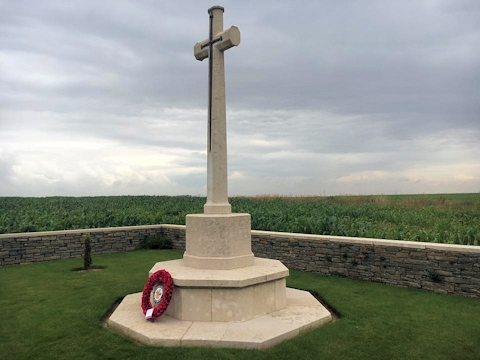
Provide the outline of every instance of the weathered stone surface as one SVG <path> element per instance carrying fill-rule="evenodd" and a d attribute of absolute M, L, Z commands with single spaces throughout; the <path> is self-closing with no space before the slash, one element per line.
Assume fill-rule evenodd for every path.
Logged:
<path fill-rule="evenodd" d="M 245 321 L 226 322 L 222 321 L 188 321 L 176 319 L 169 314 L 170 309 L 159 319 L 153 323 L 146 321 L 138 304 L 141 297 L 141 293 L 127 295 L 107 321 L 107 327 L 147 345 L 162 346 L 198 346 L 265 349 L 273 346 L 283 341 L 294 337 L 306 331 L 323 325 L 331 321 L 331 314 L 308 292 L 287 288 L 285 304 L 282 309 L 257 316 Z"/>
<path fill-rule="evenodd" d="M 186 251 L 184 255 L 184 259 L 187 266 L 204 269 L 233 269 L 253 265 L 254 257 L 251 248 L 251 235 L 250 214 L 237 214 L 220 215 L 200 214 L 187 215 L 186 220 L 186 234 L 187 238 Z"/>

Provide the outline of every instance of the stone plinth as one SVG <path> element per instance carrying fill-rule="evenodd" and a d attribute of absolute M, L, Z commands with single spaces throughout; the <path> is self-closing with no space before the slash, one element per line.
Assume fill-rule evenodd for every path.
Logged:
<path fill-rule="evenodd" d="M 286 288 L 285 279 L 288 275 L 288 270 L 280 261 L 254 257 L 253 266 L 227 270 L 201 269 L 193 268 L 185 265 L 184 259 L 161 262 L 155 264 L 148 274 L 151 275 L 158 270 L 165 269 L 171 274 L 175 286 L 171 302 L 165 314 L 153 323 L 145 320 L 141 308 L 141 293 L 127 295 L 107 321 L 108 327 L 143 344 L 157 346 L 199 346 L 266 349 L 305 331 L 321 326 L 332 320 L 331 314 L 309 292 Z"/>
<path fill-rule="evenodd" d="M 304 332 L 321 326 L 331 321 L 331 315 L 309 292 L 286 288 L 286 305 L 283 309 L 242 322 L 212 322 L 179 320 L 166 314 L 152 323 L 145 320 L 140 308 L 141 298 L 141 293 L 127 295 L 107 321 L 107 326 L 112 329 L 143 344 L 154 346 L 194 346 L 265 349 L 292 338 Z"/>
<path fill-rule="evenodd" d="M 167 268 L 173 279 L 175 286 L 172 299 L 166 313 L 179 320 L 224 322 L 233 321 L 244 321 L 285 308 L 286 304 L 286 297 L 285 293 L 286 285 L 285 279 L 288 275 L 288 269 L 280 262 L 276 260 L 255 258 L 253 265 L 249 267 L 229 270 L 201 270 L 186 266 L 183 260 L 176 260 L 157 263 L 150 271 L 150 275 L 159 270 Z"/>
<path fill-rule="evenodd" d="M 186 220 L 186 251 L 183 258 L 186 266 L 201 269 L 227 270 L 245 267 L 253 265 L 253 260 L 254 256 L 251 250 L 251 219 L 249 214 L 233 213 L 229 214 L 199 214 L 187 215 Z"/>

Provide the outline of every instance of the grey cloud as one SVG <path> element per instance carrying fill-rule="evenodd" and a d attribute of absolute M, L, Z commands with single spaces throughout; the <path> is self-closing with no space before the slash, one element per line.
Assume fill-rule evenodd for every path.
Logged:
<path fill-rule="evenodd" d="M 227 97 L 230 171 L 240 172 L 252 179 L 241 186 L 239 179 L 233 181 L 237 189 L 255 188 L 255 180 L 268 178 L 264 186 L 289 192 L 293 185 L 282 185 L 282 180 L 310 189 L 320 189 L 319 179 L 334 179 L 365 171 L 388 171 L 397 173 L 418 166 L 435 166 L 477 162 L 480 139 L 480 43 L 479 6 L 477 1 L 412 2 L 356 1 L 337 2 L 325 1 L 288 2 L 226 1 L 225 6 L 225 26 L 238 25 L 242 34 L 242 44 L 226 53 Z M 194 60 L 193 45 L 208 35 L 207 9 L 213 4 L 203 1 L 187 1 L 180 4 L 165 1 L 37 2 L 19 0 L 0 4 L 0 62 L 6 71 L 0 72 L 0 132 L 14 136 L 33 129 L 54 135 L 82 134 L 87 139 L 105 140 L 126 148 L 157 148 L 160 154 L 175 154 L 176 167 L 199 168 L 204 163 L 207 87 L 207 63 Z M 204 189 L 202 174 L 175 175 L 170 184 L 172 191 Z M 134 185 L 126 180 L 114 189 L 125 192 Z M 20 150 L 1 145 L 4 154 Z M 377 184 L 363 189 L 388 189 Z M 3 162 L 3 168 L 12 170 L 11 163 Z M 179 109 L 184 112 L 168 113 L 167 109 Z M 401 181 L 401 175 L 389 181 Z"/>
<path fill-rule="evenodd" d="M 7 184 L 11 182 L 11 180 L 13 173 L 13 168 L 15 164 L 15 158 L 13 155 L 9 154 L 2 154 L 0 151 L 0 187 L 7 187 Z"/>

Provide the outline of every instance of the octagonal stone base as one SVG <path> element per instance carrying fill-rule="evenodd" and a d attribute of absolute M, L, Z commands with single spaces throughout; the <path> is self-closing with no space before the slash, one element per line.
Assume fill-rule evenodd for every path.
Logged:
<path fill-rule="evenodd" d="M 172 300 L 165 314 L 154 322 L 145 320 L 141 307 L 141 293 L 127 295 L 107 321 L 107 327 L 147 345 L 164 346 L 199 346 L 249 348 L 267 348 L 297 335 L 302 332 L 322 325 L 331 321 L 331 314 L 309 292 L 286 288 L 286 281 L 289 271 L 280 261 L 254 257 L 252 266 L 227 270 L 194 268 L 186 265 L 185 259 L 174 260 L 156 263 L 148 274 L 151 275 L 158 270 L 165 269 L 171 274 L 174 284 Z"/>
<path fill-rule="evenodd" d="M 171 274 L 175 285 L 172 299 L 167 310 L 166 314 L 179 320 L 200 321 L 216 321 L 220 322 L 237 321 L 244 321 L 282 309 L 286 306 L 286 283 L 285 279 L 289 273 L 288 269 L 278 260 L 259 258 L 254 258 L 253 265 L 248 267 L 228 270 L 199 269 L 186 266 L 184 259 L 175 260 L 156 263 L 150 271 L 149 276 L 158 270 L 165 269 Z"/>
<path fill-rule="evenodd" d="M 107 321 L 108 327 L 143 344 L 157 346 L 196 346 L 267 349 L 285 340 L 292 338 L 305 331 L 319 327 L 331 321 L 331 314 L 310 293 L 294 289 L 286 288 L 286 304 L 285 308 L 241 322 L 189 321 L 176 319 L 165 314 L 154 322 L 146 321 L 141 310 L 141 293 L 127 295 Z"/>

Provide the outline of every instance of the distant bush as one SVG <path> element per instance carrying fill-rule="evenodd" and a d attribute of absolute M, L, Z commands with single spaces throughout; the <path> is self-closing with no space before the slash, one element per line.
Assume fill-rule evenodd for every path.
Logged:
<path fill-rule="evenodd" d="M 163 237 L 159 237 L 157 238 L 146 238 L 142 240 L 139 244 L 136 249 L 172 249 L 173 245 L 170 239 Z"/>

